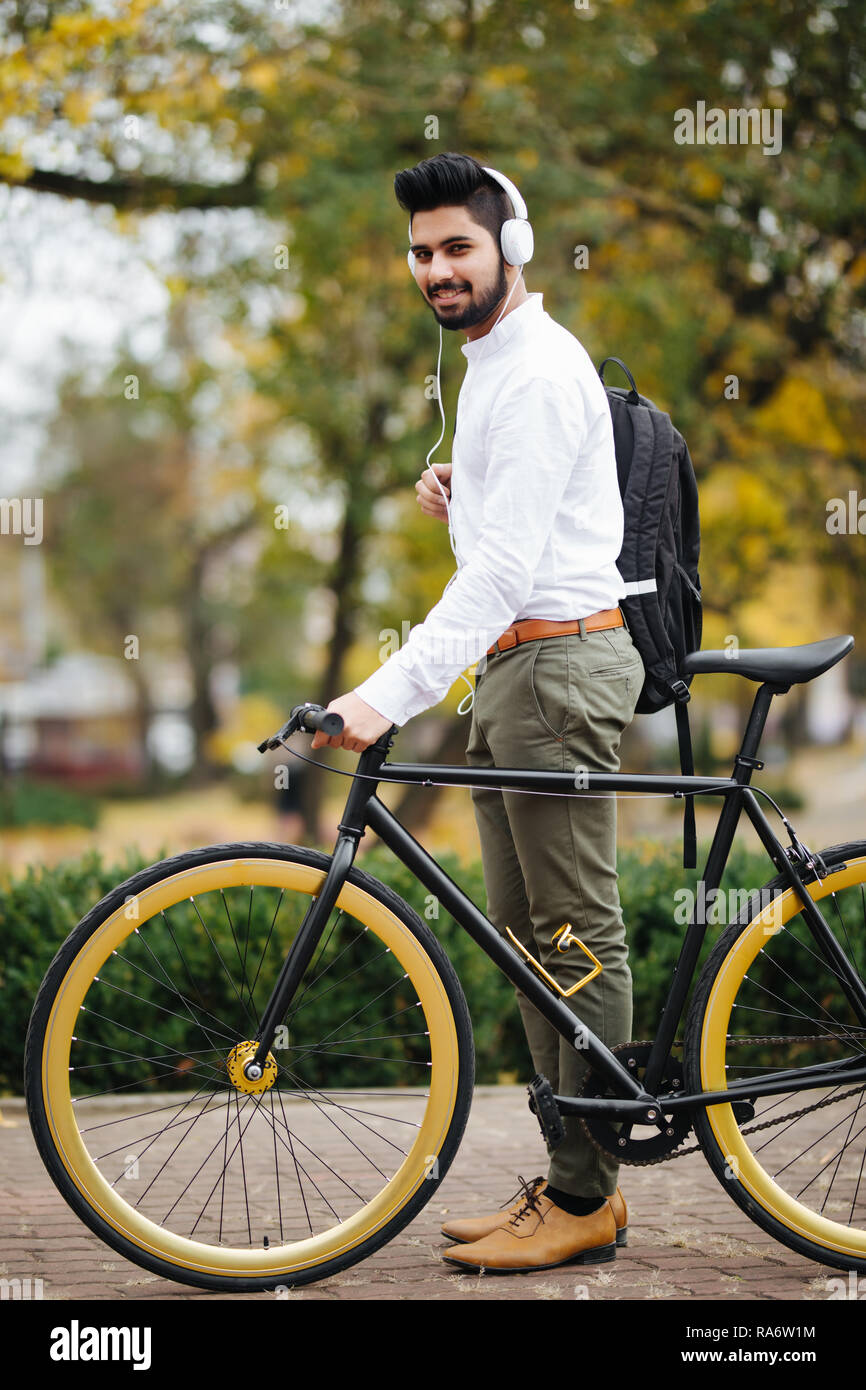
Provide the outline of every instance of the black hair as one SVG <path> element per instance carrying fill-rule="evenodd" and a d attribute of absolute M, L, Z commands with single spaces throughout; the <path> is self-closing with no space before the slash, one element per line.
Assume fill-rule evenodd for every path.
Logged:
<path fill-rule="evenodd" d="M 465 206 L 474 220 L 489 231 L 498 250 L 500 246 L 500 231 L 503 223 L 514 216 L 510 199 L 500 184 L 486 173 L 480 162 L 471 156 L 452 152 L 444 152 L 424 160 L 414 167 L 405 169 L 396 174 L 394 181 L 395 194 L 399 205 L 413 217 L 416 212 L 432 210 L 441 206 Z"/>

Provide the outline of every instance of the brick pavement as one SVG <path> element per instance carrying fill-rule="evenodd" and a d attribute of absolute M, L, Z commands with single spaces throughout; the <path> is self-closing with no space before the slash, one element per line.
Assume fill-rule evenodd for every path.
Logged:
<path fill-rule="evenodd" d="M 631 1207 L 629 1243 L 613 1264 L 505 1277 L 461 1274 L 438 1258 L 447 1243 L 437 1231 L 444 1218 L 496 1209 L 517 1187 L 517 1173 L 531 1177 L 544 1168 L 541 1142 L 522 1087 L 478 1087 L 461 1150 L 433 1200 L 399 1236 L 368 1260 L 328 1279 L 276 1296 L 308 1302 L 358 1300 L 599 1300 L 826 1301 L 839 1272 L 796 1255 L 754 1226 L 725 1194 L 700 1154 L 645 1168 L 623 1167 L 620 1182 Z M 45 1299 L 207 1301 L 238 1296 L 209 1293 L 154 1276 L 107 1248 L 77 1220 L 53 1186 L 35 1149 L 22 1100 L 2 1101 L 2 1114 L 16 1126 L 0 1128 L 0 1275 L 41 1281 Z M 273 1294 L 248 1294 L 245 1298 L 274 1298 Z"/>

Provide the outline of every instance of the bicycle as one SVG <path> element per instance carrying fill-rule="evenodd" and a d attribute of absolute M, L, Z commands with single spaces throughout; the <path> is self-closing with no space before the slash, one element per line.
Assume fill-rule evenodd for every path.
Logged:
<path fill-rule="evenodd" d="M 664 1161 L 680 1155 L 691 1132 L 727 1193 L 755 1223 L 795 1251 L 836 1268 L 866 1271 L 866 987 L 866 840 L 810 852 L 774 800 L 750 782 L 772 697 L 829 669 L 853 648 L 852 636 L 788 648 L 694 653 L 684 665 L 691 675 L 736 671 L 759 685 L 730 777 L 610 774 L 388 763 L 397 725 L 359 755 L 332 854 L 277 842 L 215 845 L 163 860 L 130 877 L 95 905 L 60 948 L 38 992 L 28 1030 L 25 1067 L 28 1110 L 39 1151 L 58 1189 L 84 1222 L 112 1248 L 155 1273 L 209 1289 L 264 1290 L 322 1279 L 361 1261 L 403 1229 L 434 1194 L 453 1160 L 467 1121 L 475 1073 L 471 1021 L 455 971 L 430 927 L 395 893 L 352 863 L 368 825 L 572 1045 L 586 1047 L 591 1069 L 579 1096 L 554 1095 L 544 1077 L 533 1078 L 528 1097 L 549 1145 L 559 1142 L 563 1115 L 579 1115 L 594 1141 L 627 1164 Z M 376 795 L 380 783 L 494 786 L 561 795 L 635 792 L 724 798 L 702 878 L 707 894 L 718 888 L 743 808 L 778 872 L 723 931 L 696 982 L 681 1042 L 675 1038 L 708 923 L 704 911 L 693 911 L 654 1040 L 609 1049 L 581 1024 L 555 981 L 505 930 L 499 931 Z M 340 717 L 307 702 L 259 750 L 276 749 L 295 729 L 340 733 Z M 783 846 L 761 808 L 756 791 L 772 802 L 791 841 Z M 583 947 L 565 923 L 560 948 Z"/>

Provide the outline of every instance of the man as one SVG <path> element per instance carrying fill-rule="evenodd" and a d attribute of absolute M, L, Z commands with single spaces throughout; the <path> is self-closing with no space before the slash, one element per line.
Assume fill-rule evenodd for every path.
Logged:
<path fill-rule="evenodd" d="M 583 346 L 543 310 L 541 293 L 528 294 L 519 266 L 503 255 L 501 227 L 519 214 L 517 189 L 467 155 L 437 155 L 397 175 L 394 191 L 409 217 L 415 280 L 442 328 L 465 332 L 468 365 L 458 404 L 452 463 L 426 472 L 416 489 L 424 513 L 452 520 L 458 568 L 440 600 L 393 656 L 351 693 L 329 704 L 347 725 L 339 739 L 316 734 L 313 748 L 329 743 L 361 752 L 382 733 L 441 700 L 466 667 L 478 661 L 467 761 L 472 765 L 617 771 L 620 736 L 632 719 L 645 671 L 617 605 L 626 592 L 616 565 L 623 539 L 623 508 L 618 488 L 611 420 L 604 390 Z M 614 797 L 561 797 L 477 788 L 472 794 L 481 843 L 489 919 L 504 933 L 506 926 L 566 991 L 587 973 L 588 959 L 577 946 L 563 953 L 552 940 L 566 922 L 602 963 L 602 972 L 567 1002 L 608 1046 L 630 1039 L 631 981 L 616 875 L 616 805 Z M 458 1265 L 504 1272 L 610 1259 L 626 1230 L 626 1208 L 616 1184 L 617 1163 L 594 1146 L 577 1119 L 567 1118 L 566 1139 L 551 1155 L 548 1178 L 523 1185 L 522 1199 L 503 1213 L 446 1224 L 443 1232 L 457 1243 L 443 1257 Z M 534 1064 L 561 1094 L 576 1094 L 587 1065 L 518 991 L 518 1000 Z"/>

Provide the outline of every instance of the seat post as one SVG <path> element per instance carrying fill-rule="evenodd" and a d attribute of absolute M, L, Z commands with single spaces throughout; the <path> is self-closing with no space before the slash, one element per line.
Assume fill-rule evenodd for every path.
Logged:
<path fill-rule="evenodd" d="M 786 693 L 791 687 L 765 683 L 759 686 L 754 699 L 733 774 L 734 780 L 748 784 L 753 769 L 746 760 L 754 764 L 757 760 L 757 753 L 771 704 L 774 695 Z"/>

